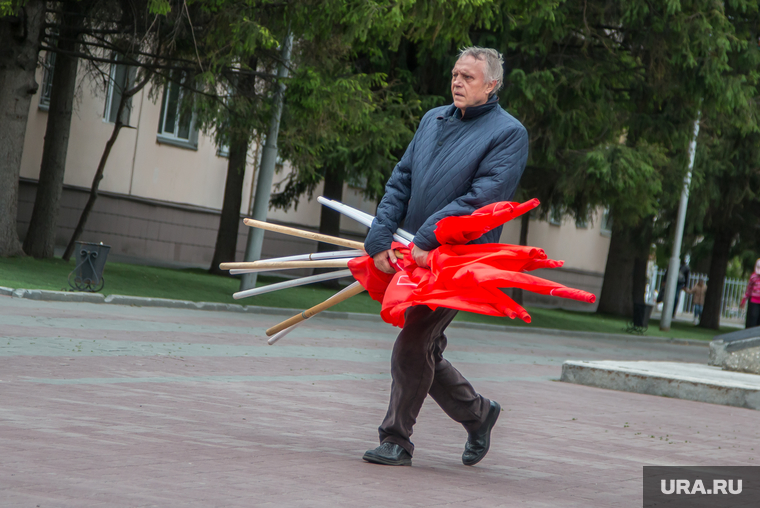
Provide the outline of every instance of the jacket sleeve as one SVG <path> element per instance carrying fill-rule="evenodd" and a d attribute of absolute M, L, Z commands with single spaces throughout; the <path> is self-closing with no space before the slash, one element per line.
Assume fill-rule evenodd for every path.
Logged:
<path fill-rule="evenodd" d="M 395 167 L 385 187 L 385 193 L 377 209 L 377 213 L 365 240 L 365 250 L 369 256 L 373 256 L 385 250 L 390 249 L 393 239 L 392 235 L 396 230 L 406 214 L 411 193 L 411 171 L 417 134 L 416 134 L 399 162 Z"/>
<path fill-rule="evenodd" d="M 434 232 L 438 221 L 444 217 L 467 215 L 479 208 L 495 202 L 511 199 L 514 194 L 527 162 L 529 145 L 527 130 L 520 124 L 506 131 L 497 141 L 496 145 L 481 162 L 467 193 L 453 201 L 429 217 L 416 233 L 414 239 L 414 244 L 424 250 L 432 250 L 440 246 Z"/>
<path fill-rule="evenodd" d="M 744 305 L 746 301 L 751 299 L 752 294 L 753 290 L 753 286 L 758 283 L 758 279 L 755 274 L 752 274 L 749 279 L 746 287 L 745 294 L 740 303 L 740 305 Z"/>

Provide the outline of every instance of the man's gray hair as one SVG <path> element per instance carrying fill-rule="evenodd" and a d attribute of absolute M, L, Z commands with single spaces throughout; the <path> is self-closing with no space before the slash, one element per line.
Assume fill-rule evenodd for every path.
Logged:
<path fill-rule="evenodd" d="M 468 56 L 486 62 L 486 70 L 485 77 L 486 81 L 497 81 L 496 86 L 490 95 L 493 95 L 503 87 L 503 55 L 494 49 L 474 46 L 461 48 L 458 59 Z"/>

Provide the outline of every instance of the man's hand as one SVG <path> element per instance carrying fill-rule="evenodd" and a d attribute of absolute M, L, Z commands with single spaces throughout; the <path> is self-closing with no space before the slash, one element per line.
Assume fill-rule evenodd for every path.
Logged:
<path fill-rule="evenodd" d="M 388 250 L 383 251 L 373 256 L 373 259 L 376 267 L 381 271 L 385 273 L 391 274 L 395 274 L 397 270 L 394 267 L 397 261 L 397 258 L 392 248 Z"/>
<path fill-rule="evenodd" d="M 419 267 L 425 268 L 429 268 L 427 261 L 428 256 L 430 251 L 423 250 L 418 247 L 414 244 L 412 251 L 412 255 L 415 262 Z"/>

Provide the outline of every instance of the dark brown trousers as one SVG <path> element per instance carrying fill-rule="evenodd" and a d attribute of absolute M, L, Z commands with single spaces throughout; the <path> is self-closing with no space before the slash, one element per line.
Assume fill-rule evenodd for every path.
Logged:
<path fill-rule="evenodd" d="M 379 429 L 380 443 L 388 442 L 398 444 L 413 455 L 414 446 L 410 440 L 416 420 L 425 398 L 429 394 L 450 418 L 462 424 L 468 432 L 477 430 L 487 416 L 491 402 L 477 393 L 471 385 L 442 355 L 448 343 L 444 331 L 456 315 L 456 310 L 440 307 L 435 312 L 425 305 L 408 308 L 405 315 L 405 324 L 394 345 L 391 361 L 392 386 L 388 411 Z"/>

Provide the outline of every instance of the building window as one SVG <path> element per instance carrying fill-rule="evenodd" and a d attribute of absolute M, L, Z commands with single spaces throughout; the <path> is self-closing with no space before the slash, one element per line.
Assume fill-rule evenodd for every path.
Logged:
<path fill-rule="evenodd" d="M 48 52 L 43 63 L 44 70 L 40 96 L 39 103 L 39 109 L 46 111 L 50 110 L 49 109 L 51 92 L 52 88 L 53 74 L 55 63 L 56 53 Z"/>
<path fill-rule="evenodd" d="M 602 217 L 601 226 L 601 234 L 607 236 L 611 235 L 612 231 L 613 220 L 611 213 L 609 209 L 604 209 Z"/>
<path fill-rule="evenodd" d="M 197 130 L 195 127 L 195 119 L 193 114 L 182 110 L 182 104 L 184 95 L 183 88 L 177 82 L 171 82 L 165 86 L 162 102 L 161 113 L 158 130 L 158 142 L 191 149 L 197 149 Z"/>
<path fill-rule="evenodd" d="M 217 150 L 216 155 L 220 157 L 230 158 L 230 144 L 229 131 L 230 133 L 229 121 L 224 121 L 220 127 L 221 131 L 217 135 Z M 234 95 L 232 84 L 228 83 L 224 85 L 225 96 L 223 101 L 226 106 L 229 106 L 231 100 Z M 220 133 L 225 133 L 227 134 L 220 135 Z"/>
<path fill-rule="evenodd" d="M 576 228 L 579 229 L 587 229 L 588 227 L 588 218 L 586 217 L 576 217 L 575 222 Z"/>
<path fill-rule="evenodd" d="M 561 207 L 556 205 L 552 205 L 548 218 L 548 222 L 552 225 L 561 226 L 562 222 L 563 213 Z"/>
<path fill-rule="evenodd" d="M 229 132 L 230 130 L 227 122 L 223 122 L 221 126 L 219 127 L 220 133 L 217 133 L 217 139 L 216 137 L 217 146 L 216 156 L 220 157 L 230 158 L 230 145 Z"/>
<path fill-rule="evenodd" d="M 104 120 L 110 123 L 115 123 L 118 110 L 122 95 L 131 85 L 134 80 L 134 68 L 123 64 L 111 64 L 104 113 Z M 131 98 L 129 98 L 122 112 L 122 116 L 121 120 L 123 124 L 128 125 L 130 120 L 132 103 Z M 117 61 L 120 58 L 116 57 Z"/>

